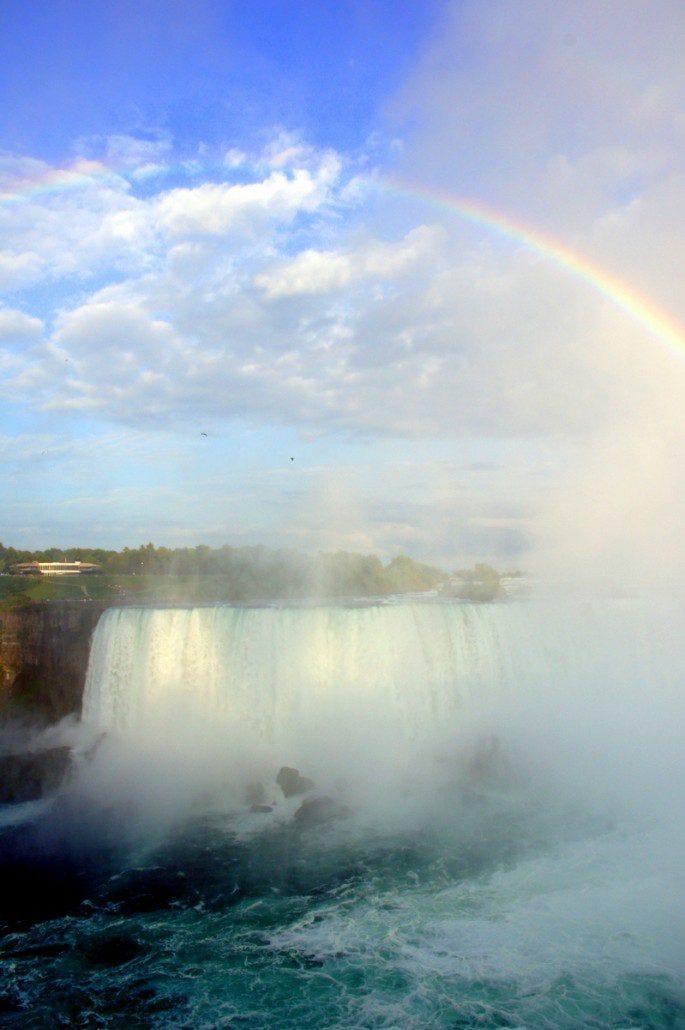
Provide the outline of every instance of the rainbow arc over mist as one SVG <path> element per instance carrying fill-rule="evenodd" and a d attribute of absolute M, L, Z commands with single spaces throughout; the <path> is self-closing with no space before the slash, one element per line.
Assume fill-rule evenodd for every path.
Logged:
<path fill-rule="evenodd" d="M 574 250 L 543 232 L 478 200 L 440 193 L 392 179 L 384 179 L 383 186 L 394 194 L 414 200 L 418 199 L 460 218 L 524 246 L 588 284 L 594 291 L 603 295 L 612 303 L 675 352 L 681 360 L 685 358 L 685 328 L 673 317 L 659 308 L 646 296 L 629 284 Z"/>
<path fill-rule="evenodd" d="M 477 199 L 460 197 L 438 192 L 393 178 L 386 177 L 375 181 L 383 191 L 414 201 L 418 200 L 525 247 L 568 272 L 602 295 L 675 353 L 681 360 L 685 360 L 685 328 L 676 319 L 631 285 L 559 240 L 507 213 L 500 211 Z M 83 189 L 109 179 L 113 183 L 134 185 L 155 176 L 161 180 L 177 173 L 191 180 L 184 188 L 192 188 L 201 173 L 211 174 L 228 186 L 241 184 L 226 179 L 230 169 L 222 162 L 210 164 L 192 161 L 138 168 L 128 165 L 119 169 L 100 161 L 79 160 L 69 168 L 44 169 L 34 177 L 28 177 L 8 191 L 0 191 L 0 206 L 9 205 L 51 194 Z M 247 161 L 239 168 L 243 172 L 249 168 L 264 174 L 266 165 L 250 165 Z M 180 188 L 177 183 L 168 188 Z"/>

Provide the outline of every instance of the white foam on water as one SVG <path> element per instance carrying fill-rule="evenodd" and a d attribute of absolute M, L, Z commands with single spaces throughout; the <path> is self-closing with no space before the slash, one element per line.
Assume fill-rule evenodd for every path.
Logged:
<path fill-rule="evenodd" d="M 382 990 L 382 981 L 391 971 L 405 979 L 402 1025 L 421 1025 L 421 1015 L 412 1016 L 411 997 L 430 999 L 433 1010 L 442 996 L 447 1010 L 471 1012 L 488 1025 L 486 997 L 513 1021 L 505 1025 L 538 1026 L 619 1025 L 601 1018 L 629 1007 L 633 980 L 640 979 L 643 993 L 671 993 L 685 1003 L 682 988 L 685 958 L 680 854 L 673 839 L 658 831 L 638 837 L 615 832 L 558 847 L 442 889 L 415 882 L 331 903 L 327 911 L 297 921 L 271 937 L 273 951 L 295 953 L 327 964 L 336 959 L 344 983 L 345 969 L 364 968 L 366 979 L 379 985 L 354 1003 L 359 1025 L 380 1025 L 394 1003 Z"/>

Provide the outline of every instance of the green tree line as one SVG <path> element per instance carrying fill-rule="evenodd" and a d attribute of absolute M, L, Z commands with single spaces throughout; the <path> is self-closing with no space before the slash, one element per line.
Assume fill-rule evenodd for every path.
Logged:
<path fill-rule="evenodd" d="M 35 561 L 78 561 L 98 564 L 109 577 L 135 577 L 154 584 L 157 596 L 178 596 L 180 586 L 183 594 L 195 598 L 235 600 L 247 600 L 317 596 L 378 596 L 432 589 L 447 580 L 447 573 L 401 554 L 385 564 L 375 555 L 364 555 L 341 551 L 308 555 L 293 551 L 275 550 L 264 547 L 234 547 L 227 545 L 215 549 L 202 544 L 192 548 L 165 548 L 149 543 L 136 548 L 125 548 L 121 551 L 92 548 L 49 548 L 38 551 L 20 550 L 0 544 L 0 572 L 11 573 L 13 565 Z M 169 580 L 168 590 L 159 580 Z"/>

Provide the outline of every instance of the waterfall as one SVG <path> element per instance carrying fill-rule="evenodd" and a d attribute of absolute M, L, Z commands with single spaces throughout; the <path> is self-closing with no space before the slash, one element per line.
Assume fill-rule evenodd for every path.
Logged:
<path fill-rule="evenodd" d="M 399 604 L 356 608 L 337 607 L 244 609 L 225 606 L 188 609 L 113 609 L 100 620 L 91 653 L 83 710 L 84 719 L 99 726 L 127 731 L 171 706 L 191 707 L 213 718 L 236 717 L 268 737 L 294 723 L 322 721 L 327 715 L 375 715 L 392 721 L 408 735 L 426 731 L 483 697 L 500 694 L 543 672 L 545 655 L 525 653 L 525 622 L 519 609 L 476 605 Z"/>
<path fill-rule="evenodd" d="M 627 601 L 566 603 L 557 601 L 479 605 L 459 603 L 393 603 L 355 607 L 245 608 L 222 606 L 181 609 L 125 608 L 108 610 L 101 619 L 92 644 L 82 719 L 95 728 L 174 741 L 174 748 L 225 749 L 319 769 L 337 760 L 337 768 L 389 760 L 411 763 L 424 753 L 445 751 L 456 737 L 474 729 L 518 739 L 526 749 L 552 748 L 559 763 L 567 755 L 569 769 L 658 734 L 664 739 L 662 699 L 673 695 L 677 675 L 669 648 L 670 632 L 677 632 L 668 608 Z"/>
<path fill-rule="evenodd" d="M 682 836 L 683 610 L 675 600 L 547 598 L 488 604 L 403 600 L 361 606 L 144 608 L 109 609 L 94 634 L 74 772 L 37 829 L 11 838 L 36 868 L 25 897 L 45 896 L 45 847 L 55 855 L 59 892 L 66 865 L 86 855 L 98 871 L 79 888 L 89 900 L 66 919 L 45 921 L 33 946 L 8 950 L 6 969 L 25 968 L 22 990 L 47 1010 L 44 963 L 54 963 L 53 982 L 90 985 L 94 998 L 109 984 L 117 999 L 130 994 L 134 1023 L 144 976 L 168 986 L 160 1025 L 209 1025 L 236 1012 L 259 1026 L 675 1026 L 682 1015 Z M 282 765 L 299 769 L 300 792 L 283 790 Z M 21 886 L 12 863 L 5 877 L 10 902 Z"/>

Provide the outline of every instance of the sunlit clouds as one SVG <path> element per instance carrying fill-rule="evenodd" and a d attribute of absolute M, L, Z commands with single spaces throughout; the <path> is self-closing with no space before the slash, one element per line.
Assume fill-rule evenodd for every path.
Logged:
<path fill-rule="evenodd" d="M 0 330 L 31 341 L 14 376 L 5 381 L 5 397 L 31 400 L 39 410 L 93 411 L 107 418 L 137 426 L 155 420 L 168 427 L 200 410 L 212 416 L 289 425 L 322 433 L 448 437 L 468 433 L 525 434 L 579 432 L 607 416 L 607 393 L 620 395 L 624 384 L 592 380 L 617 344 L 607 338 L 607 311 L 600 299 L 536 255 L 514 249 L 503 257 L 491 240 L 465 235 L 457 217 L 450 223 L 422 222 L 402 233 L 385 227 L 383 238 L 363 227 L 367 206 L 341 199 L 350 178 L 341 172 L 344 161 L 307 149 L 313 167 L 288 167 L 282 151 L 275 157 L 281 169 L 249 183 L 206 183 L 137 195 L 129 179 L 92 176 L 79 189 L 56 186 L 2 212 L 16 227 L 18 253 L 23 254 L 28 230 L 35 266 L 51 268 L 53 308 L 40 321 L 30 310 L 0 310 Z M 632 329 L 620 312 L 614 315 L 619 350 Z M 28 298 L 41 280 L 35 272 L 15 295 Z M 654 363 L 647 341 L 646 362 Z"/>
<path fill-rule="evenodd" d="M 589 509 L 600 518 L 586 539 L 603 539 L 601 482 L 635 506 L 627 482 L 643 481 L 646 495 L 680 511 L 673 448 L 682 420 L 683 355 L 546 255 L 427 202 L 421 189 L 476 199 L 547 235 L 639 293 L 674 323 L 685 324 L 681 279 L 685 254 L 684 145 L 683 12 L 671 3 L 598 6 L 578 0 L 561 11 L 544 4 L 454 5 L 436 20 L 402 86 L 378 106 L 376 131 L 349 148 L 313 141 L 300 126 L 257 126 L 259 138 L 180 144 L 169 129 L 77 137 L 62 162 L 6 151 L 0 162 L 0 364 L 7 439 L 53 439 L 56 449 L 106 450 L 108 486 L 101 482 L 97 543 L 134 544 L 149 511 L 169 542 L 242 540 L 376 549 L 450 563 L 466 556 L 522 561 L 539 539 L 548 554 L 561 547 L 560 498 L 581 498 L 589 469 L 593 501 L 575 516 L 580 541 Z M 5 480 L 12 502 L 26 505 L 6 530 L 37 546 L 50 531 L 33 493 L 17 493 L 17 479 Z M 60 541 L 88 532 L 62 505 L 75 498 L 43 464 L 38 471 L 44 488 L 55 499 Z M 156 476 L 130 451 L 104 445 L 114 431 L 166 455 Z M 339 516 L 341 470 L 351 504 L 349 524 Z M 387 176 L 418 186 L 401 194 L 384 187 Z M 109 504 L 110 491 L 133 491 L 131 503 Z M 196 453 L 200 429 L 211 434 L 203 455 Z M 612 467 L 603 476 L 593 461 L 600 453 Z M 190 512 L 185 492 L 204 501 Z M 488 481 L 479 467 L 498 469 Z"/>

